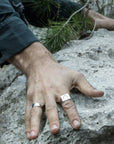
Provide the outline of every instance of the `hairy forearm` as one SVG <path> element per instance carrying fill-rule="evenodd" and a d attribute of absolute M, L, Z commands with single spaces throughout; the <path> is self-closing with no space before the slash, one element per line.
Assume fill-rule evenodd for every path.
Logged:
<path fill-rule="evenodd" d="M 50 52 L 39 42 L 34 42 L 34 43 L 30 45 L 30 46 L 26 48 L 21 52 L 17 54 L 8 60 L 9 62 L 13 64 L 21 70 L 27 75 L 29 75 L 30 71 L 30 69 L 34 68 L 36 64 L 40 66 L 39 67 L 45 63 L 46 65 L 46 63 L 51 61 L 55 61 L 55 60 Z"/>

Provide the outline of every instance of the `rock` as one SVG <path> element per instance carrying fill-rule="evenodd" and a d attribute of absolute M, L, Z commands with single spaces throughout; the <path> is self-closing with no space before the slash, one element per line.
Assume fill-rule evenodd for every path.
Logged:
<path fill-rule="evenodd" d="M 89 3 L 89 7 L 96 11 L 99 11 L 100 9 L 100 12 L 105 13 L 103 14 L 109 17 L 113 17 L 114 19 L 114 4 L 113 0 L 90 0 Z M 81 1 L 85 3 L 88 1 L 86 0 L 70 0 L 72 1 L 80 3 L 79 2 Z"/>
<path fill-rule="evenodd" d="M 109 49 L 108 54 L 109 57 L 113 59 L 114 59 L 114 49 Z"/>
<path fill-rule="evenodd" d="M 22 72 L 21 72 L 17 69 L 15 69 L 15 67 L 11 65 L 9 67 L 5 66 L 1 69 L 0 67 L 0 94 L 3 89 L 4 91 L 4 87 L 5 88 L 12 84 L 12 83 L 18 76 L 22 74 Z"/>
<path fill-rule="evenodd" d="M 25 133 L 24 118 L 26 98 L 26 79 L 24 75 L 12 65 L 6 66 L 0 69 L 0 126 L 0 135 L 1 137 L 0 144 L 114 144 L 114 50 L 114 32 L 108 31 L 103 29 L 96 32 L 92 38 L 88 40 L 75 40 L 70 42 L 69 46 L 65 47 L 60 51 L 53 55 L 61 64 L 65 66 L 73 69 L 82 72 L 93 86 L 104 91 L 105 93 L 104 97 L 98 98 L 89 98 L 82 94 L 78 92 L 70 94 L 77 107 L 80 116 L 82 121 L 82 127 L 78 130 L 73 130 L 71 126 L 65 113 L 60 105 L 58 105 L 59 116 L 61 125 L 61 129 L 59 133 L 55 135 L 52 135 L 49 130 L 48 121 L 44 113 L 41 123 L 41 128 L 39 138 L 30 142 L 26 138 Z"/>

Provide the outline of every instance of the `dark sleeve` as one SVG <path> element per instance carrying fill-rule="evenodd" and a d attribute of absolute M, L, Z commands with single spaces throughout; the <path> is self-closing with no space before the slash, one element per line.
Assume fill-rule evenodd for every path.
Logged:
<path fill-rule="evenodd" d="M 32 0 L 28 1 L 26 0 L 22 0 L 24 7 L 25 7 L 24 12 L 26 17 L 30 24 L 35 25 L 33 26 L 43 27 L 48 26 L 48 20 L 60 21 L 67 18 L 75 11 L 81 8 L 82 6 L 82 5 L 75 2 L 73 2 L 69 0 L 54 0 L 51 2 L 50 0 L 50 4 L 48 1 L 47 3 L 49 3 L 47 7 L 47 5 L 45 1 L 37 0 Z"/>
<path fill-rule="evenodd" d="M 9 1 L 10 0 L 0 0 L 0 65 L 6 61 L 8 59 L 19 52 L 20 52 L 25 48 L 27 47 L 34 42 L 38 41 L 38 40 L 34 35 L 28 28 L 25 23 L 21 19 L 19 15 L 14 9 L 11 5 Z"/>

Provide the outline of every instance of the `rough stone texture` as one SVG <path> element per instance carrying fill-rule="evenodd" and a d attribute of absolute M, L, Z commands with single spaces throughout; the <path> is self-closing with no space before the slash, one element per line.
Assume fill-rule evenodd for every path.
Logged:
<path fill-rule="evenodd" d="M 82 121 L 82 126 L 80 130 L 74 131 L 70 125 L 67 117 L 59 104 L 58 107 L 59 114 L 61 126 L 60 134 L 59 132 L 57 135 L 52 135 L 49 130 L 48 121 L 44 113 L 41 124 L 41 132 L 38 139 L 30 141 L 26 140 L 25 134 L 24 117 L 26 94 L 26 79 L 24 75 L 12 65 L 6 66 L 0 70 L 0 138 L 0 144 L 114 144 L 114 33 L 106 30 L 98 30 L 91 39 L 87 40 L 79 40 L 73 41 L 69 43 L 70 45 L 65 47 L 60 51 L 54 55 L 57 60 L 63 65 L 68 67 L 79 71 L 83 73 L 92 85 L 97 88 L 102 89 L 105 93 L 104 97 L 100 98 L 89 98 L 78 92 L 71 94 L 72 98 L 76 105 L 80 116 Z"/>

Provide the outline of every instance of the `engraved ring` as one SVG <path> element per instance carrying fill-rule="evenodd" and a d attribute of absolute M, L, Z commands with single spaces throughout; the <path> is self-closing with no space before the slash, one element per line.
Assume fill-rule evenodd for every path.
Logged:
<path fill-rule="evenodd" d="M 65 94 L 61 96 L 60 95 L 61 101 L 62 103 L 66 101 L 71 99 L 70 95 L 67 93 Z"/>

